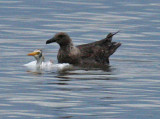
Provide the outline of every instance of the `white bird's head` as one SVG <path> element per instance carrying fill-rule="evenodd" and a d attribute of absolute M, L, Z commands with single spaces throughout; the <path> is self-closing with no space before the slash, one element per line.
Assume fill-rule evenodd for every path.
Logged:
<path fill-rule="evenodd" d="M 34 56 L 37 61 L 37 64 L 41 64 L 44 60 L 44 56 L 42 54 L 42 50 L 41 49 L 37 49 L 32 52 L 27 55 L 30 56 Z"/>

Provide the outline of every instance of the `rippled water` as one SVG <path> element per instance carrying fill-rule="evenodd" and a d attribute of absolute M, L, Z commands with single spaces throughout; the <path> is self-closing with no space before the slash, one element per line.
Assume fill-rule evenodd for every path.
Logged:
<path fill-rule="evenodd" d="M 159 38 L 160 24 L 160 0 L 144 1 L 135 0 L 130 2 L 127 0 L 123 1 L 95 0 L 80 0 L 76 1 L 72 0 L 13 0 L 0 0 L 0 118 L 4 119 L 13 118 L 19 119 L 38 118 L 44 119 L 62 118 L 66 119 L 85 118 L 98 119 L 96 118 L 111 119 L 158 119 L 160 115 L 160 79 L 160 65 L 159 61 L 160 57 L 160 42 Z M 45 41 L 50 38 L 56 33 L 61 31 L 66 32 L 70 35 L 76 45 L 84 43 L 88 43 L 105 37 L 110 32 L 114 32 L 120 30 L 121 32 L 114 37 L 114 41 L 121 42 L 122 45 L 115 54 L 111 56 L 111 64 L 107 71 L 99 70 L 82 70 L 82 69 L 63 72 L 52 71 L 32 72 L 22 65 L 34 60 L 32 57 L 28 57 L 26 54 L 36 49 L 40 48 L 44 50 L 46 60 L 53 59 L 57 63 L 56 55 L 59 47 L 57 44 L 45 45 Z"/>

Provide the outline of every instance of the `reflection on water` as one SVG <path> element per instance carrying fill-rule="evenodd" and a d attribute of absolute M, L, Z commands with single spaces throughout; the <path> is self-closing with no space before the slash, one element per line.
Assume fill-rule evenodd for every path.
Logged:
<path fill-rule="evenodd" d="M 53 0 L 55 1 L 45 0 L 34 1 L 28 0 L 17 0 L 13 1 L 9 0 L 1 0 L 0 3 L 0 74 L 0 117 L 4 119 L 13 118 L 19 119 L 38 118 L 44 119 L 63 118 L 83 118 L 132 119 L 139 118 L 148 119 L 152 118 L 157 119 L 159 118 L 160 105 L 160 96 L 159 65 L 160 51 L 159 46 L 160 42 L 159 37 L 159 32 L 160 26 L 158 25 L 160 17 L 159 9 L 160 3 L 158 0 L 148 1 L 137 1 L 110 1 L 106 0 L 94 1 L 96 0 L 88 1 L 81 0 L 75 1 L 71 0 L 67 1 L 63 0 Z M 70 70 L 64 71 L 51 70 L 47 71 L 42 70 L 34 72 L 22 66 L 34 59 L 26 56 L 27 53 L 32 51 L 35 49 L 43 49 L 47 61 L 52 60 L 57 64 L 56 55 L 59 47 L 57 44 L 45 45 L 45 41 L 52 37 L 56 33 L 61 31 L 66 32 L 70 35 L 73 40 L 75 45 L 92 42 L 105 37 L 110 32 L 114 32 L 120 30 L 121 32 L 112 39 L 123 44 L 112 57 L 111 55 L 111 63 L 109 67 L 102 69 L 75 68 Z"/>

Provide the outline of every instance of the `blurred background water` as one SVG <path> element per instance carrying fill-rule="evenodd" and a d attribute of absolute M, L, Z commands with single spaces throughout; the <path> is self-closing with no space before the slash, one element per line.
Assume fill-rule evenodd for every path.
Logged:
<path fill-rule="evenodd" d="M 150 1 L 146 0 L 137 0 L 131 1 L 125 0 L 121 1 L 115 0 L 76 0 L 78 1 L 70 0 L 0 0 L 0 118 L 5 119 L 13 118 L 20 119 L 37 118 L 42 119 L 65 118 L 63 119 L 88 118 L 95 119 L 99 118 L 106 119 L 158 119 L 160 115 L 159 113 L 160 109 L 160 61 L 160 42 L 159 38 L 160 22 L 160 0 L 154 0 Z M 112 39 L 123 44 L 110 59 L 110 67 L 107 71 L 97 70 L 74 70 L 63 73 L 55 71 L 43 71 L 38 73 L 29 71 L 23 65 L 34 60 L 33 57 L 28 57 L 26 54 L 36 49 L 43 48 L 46 59 L 47 60 L 53 59 L 56 64 L 57 62 L 56 55 L 59 48 L 58 44 L 45 45 L 45 41 L 52 37 L 56 33 L 61 31 L 66 32 L 70 35 L 73 40 L 75 45 L 92 42 L 103 38 L 110 32 L 114 32 L 120 30 L 121 32 Z"/>

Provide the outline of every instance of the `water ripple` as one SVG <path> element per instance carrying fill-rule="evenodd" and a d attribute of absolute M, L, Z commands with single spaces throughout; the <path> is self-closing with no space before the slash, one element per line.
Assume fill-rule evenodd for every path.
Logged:
<path fill-rule="evenodd" d="M 158 25 L 160 16 L 158 7 L 160 6 L 159 1 L 127 1 L 122 2 L 116 1 L 110 1 L 101 0 L 97 2 L 96 0 L 88 1 L 80 0 L 76 2 L 72 0 L 67 1 L 61 0 L 52 1 L 48 0 L 45 1 L 41 0 L 37 1 L 27 0 L 16 1 L 6 0 L 1 0 L 0 9 L 1 13 L 0 18 L 0 88 L 0 117 L 3 118 L 58 118 L 99 118 L 122 119 L 143 118 L 147 119 L 152 118 L 159 118 L 160 96 L 159 97 L 160 87 L 159 73 L 160 65 L 159 60 L 160 56 L 159 49 L 159 31 L 160 27 Z M 57 44 L 45 45 L 45 41 L 53 36 L 56 32 L 67 32 L 71 37 L 75 45 L 87 43 L 102 39 L 110 32 L 115 32 L 119 30 L 121 32 L 114 36 L 113 41 L 121 42 L 122 46 L 117 50 L 115 54 L 110 57 L 110 64 L 109 68 L 105 70 L 99 69 L 92 69 L 92 70 L 76 68 L 72 70 L 64 72 L 50 71 L 45 71 L 33 72 L 26 69 L 23 65 L 33 60 L 33 57 L 29 57 L 25 54 L 39 48 L 43 49 L 46 60 L 51 59 L 57 63 L 57 59 L 56 57 L 59 47 Z"/>

